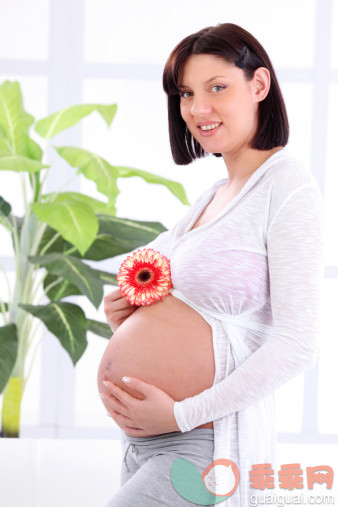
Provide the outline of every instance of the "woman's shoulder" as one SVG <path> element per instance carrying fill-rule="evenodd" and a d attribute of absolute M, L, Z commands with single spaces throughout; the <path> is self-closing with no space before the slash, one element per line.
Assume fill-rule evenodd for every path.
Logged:
<path fill-rule="evenodd" d="M 286 149 L 282 156 L 278 161 L 271 169 L 271 176 L 275 184 L 282 184 L 287 186 L 296 187 L 297 185 L 301 185 L 313 182 L 314 178 L 312 173 L 309 167 L 297 157 L 294 153 Z"/>
<path fill-rule="evenodd" d="M 308 166 L 297 158 L 292 152 L 288 150 L 283 155 L 283 156 L 268 172 L 266 181 L 267 181 L 270 188 L 270 200 L 275 201 L 277 205 L 282 203 L 287 198 L 304 187 L 314 187 L 318 190 L 319 189 L 317 181 L 313 174 Z"/>
<path fill-rule="evenodd" d="M 267 186 L 266 190 L 268 195 L 269 203 L 268 224 L 271 224 L 275 216 L 282 207 L 288 202 L 294 207 L 297 207 L 299 213 L 306 213 L 309 208 L 318 209 L 323 206 L 323 198 L 317 181 L 313 174 L 307 165 L 302 162 L 295 156 L 291 152 L 287 152 L 278 162 L 277 164 L 271 167 L 266 181 Z"/>

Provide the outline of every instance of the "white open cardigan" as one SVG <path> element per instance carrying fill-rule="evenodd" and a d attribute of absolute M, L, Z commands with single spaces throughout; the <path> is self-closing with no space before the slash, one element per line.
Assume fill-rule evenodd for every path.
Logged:
<path fill-rule="evenodd" d="M 314 364 L 318 354 L 319 313 L 324 274 L 324 209 L 322 196 L 314 176 L 284 147 L 268 158 L 249 178 L 238 195 L 210 221 L 194 229 L 190 230 L 219 187 L 226 179 L 218 180 L 198 198 L 189 210 L 172 229 L 164 232 L 142 248 L 153 248 L 169 258 L 173 285 L 171 294 L 183 300 L 201 314 L 212 325 L 215 362 L 215 377 L 213 386 L 192 397 L 174 403 L 174 414 L 181 431 L 185 432 L 213 420 L 214 430 L 214 459 L 237 457 L 240 474 L 239 485 L 232 496 L 217 505 L 228 507 L 250 507 L 250 496 L 264 493 L 250 487 L 249 472 L 254 464 L 270 463 L 274 471 L 275 489 L 267 491 L 272 494 L 278 492 L 279 483 L 276 462 L 275 390 Z"/>

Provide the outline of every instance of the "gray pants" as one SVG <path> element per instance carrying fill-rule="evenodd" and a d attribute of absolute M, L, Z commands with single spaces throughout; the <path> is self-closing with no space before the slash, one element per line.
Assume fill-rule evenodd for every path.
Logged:
<path fill-rule="evenodd" d="M 171 468 L 175 458 L 183 458 L 192 462 L 201 474 L 213 460 L 214 440 L 213 428 L 197 428 L 183 433 L 179 431 L 147 437 L 133 437 L 126 435 L 121 429 L 121 443 L 123 454 L 120 482 L 121 487 L 111 500 L 104 507 L 153 507 L 164 506 L 173 507 L 197 505 L 183 498 L 175 489 L 171 481 Z"/>

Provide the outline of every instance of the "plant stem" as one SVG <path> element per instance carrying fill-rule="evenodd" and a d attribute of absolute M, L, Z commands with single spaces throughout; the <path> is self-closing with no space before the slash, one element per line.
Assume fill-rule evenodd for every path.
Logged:
<path fill-rule="evenodd" d="M 29 330 L 29 334 L 31 335 L 31 339 L 28 342 L 27 351 L 28 351 L 31 345 L 34 340 L 35 334 L 38 328 L 38 327 L 42 325 L 42 320 L 41 322 L 38 318 L 37 320 L 36 318 L 37 322 L 31 333 L 31 328 L 33 324 L 34 320 L 34 318 L 30 325 Z"/>
<path fill-rule="evenodd" d="M 19 174 L 21 182 L 23 192 L 24 204 L 25 209 L 27 206 L 27 196 L 25 182 L 25 173 L 20 172 Z"/>
<path fill-rule="evenodd" d="M 13 227 L 10 221 L 7 217 L 1 217 L 0 215 L 0 221 L 8 231 L 8 228 L 11 232 L 13 231 Z"/>
<path fill-rule="evenodd" d="M 22 385 L 22 379 L 17 376 L 12 376 L 9 380 L 3 394 L 2 417 L 2 421 L 3 437 L 11 438 L 15 438 L 19 436 L 21 401 L 23 392 Z"/>
<path fill-rule="evenodd" d="M 42 335 L 38 340 L 38 341 L 33 352 L 32 358 L 29 366 L 27 374 L 24 378 L 23 383 L 24 388 L 30 376 L 31 372 L 35 359 L 36 354 L 39 346 L 44 336 Z M 38 325 L 35 327 L 34 332 L 35 334 L 37 330 L 37 328 L 42 324 L 41 320 Z"/>
<path fill-rule="evenodd" d="M 4 303 L 0 297 L 0 302 L 2 317 L 3 315 L 4 324 L 7 325 L 8 323 L 8 319 L 6 315 L 6 311 Z"/>
<path fill-rule="evenodd" d="M 0 262 L 0 268 L 4 275 L 6 280 L 8 292 L 8 304 L 10 304 L 11 296 L 11 291 L 10 286 L 9 279 L 6 272 Z"/>
<path fill-rule="evenodd" d="M 35 287 L 32 288 L 32 294 L 31 298 L 32 302 L 35 300 L 36 294 L 38 290 L 41 286 L 43 283 L 45 279 L 48 275 L 48 272 L 46 272 L 38 282 Z M 43 292 L 43 294 L 39 301 L 43 298 L 45 294 Z"/>
<path fill-rule="evenodd" d="M 44 175 L 41 181 L 40 186 L 40 192 L 37 197 L 38 201 L 39 200 L 41 196 L 41 192 L 45 181 L 48 174 L 49 170 L 47 167 Z"/>
<path fill-rule="evenodd" d="M 14 227 L 13 231 L 14 247 L 15 260 L 16 268 L 16 282 L 20 284 L 20 279 L 21 281 L 20 274 L 20 255 L 19 257 L 20 247 L 16 222 L 14 219 Z"/>
<path fill-rule="evenodd" d="M 27 201 L 26 174 L 19 173 L 25 209 L 24 218 L 19 237 L 16 217 L 10 220 L 6 217 L 1 217 L 1 223 L 12 233 L 15 262 L 15 273 L 16 277 L 14 291 L 11 295 L 9 282 L 5 272 L 1 266 L 7 281 L 9 296 L 8 308 L 9 312 L 9 317 L 8 321 L 16 324 L 18 340 L 18 349 L 15 363 L 3 394 L 2 413 L 2 437 L 19 437 L 21 401 L 25 384 L 31 371 L 39 342 L 34 351 L 32 360 L 27 377 L 25 379 L 25 360 L 28 349 L 32 342 L 33 338 L 29 340 L 33 322 L 33 316 L 19 307 L 19 303 L 26 303 L 29 298 L 29 294 L 35 282 L 36 277 L 34 273 L 37 269 L 29 263 L 28 258 L 30 254 L 35 254 L 47 225 L 48 224 L 39 224 L 37 217 L 32 217 L 31 208 Z M 40 199 L 42 184 L 36 197 L 35 194 L 37 190 L 35 174 L 30 180 L 33 192 L 33 202 Z M 0 299 L 1 310 L 6 323 L 6 312 L 3 304 Z M 47 169 L 43 181 L 44 182 L 49 172 Z"/>
<path fill-rule="evenodd" d="M 9 281 L 7 274 L 2 265 L 0 263 L 0 268 L 2 271 L 5 277 L 7 285 L 8 293 L 8 311 L 10 311 L 11 307 L 11 293 Z M 5 324 L 9 323 L 8 322 L 8 318 L 6 315 L 7 311 L 6 313 L 5 307 L 1 298 L 0 297 L 0 302 L 1 310 Z"/>
<path fill-rule="evenodd" d="M 27 374 L 25 377 L 25 361 L 28 351 L 35 339 L 38 327 L 43 323 L 39 320 L 37 326 L 33 326 L 35 318 L 20 307 L 20 303 L 29 303 L 34 304 L 39 289 L 44 282 L 47 274 L 38 279 L 38 273 L 40 266 L 29 262 L 29 256 L 35 256 L 48 225 L 44 222 L 40 222 L 37 217 L 32 211 L 31 202 L 40 202 L 44 191 L 43 187 L 52 165 L 46 170 L 40 184 L 40 175 L 28 175 L 32 191 L 32 199 L 29 203 L 27 196 L 26 173 L 19 173 L 25 210 L 22 227 L 19 235 L 16 217 L 11 221 L 5 217 L 1 217 L 1 221 L 12 233 L 15 261 L 15 273 L 16 277 L 14 291 L 11 295 L 9 282 L 5 272 L 1 266 L 7 281 L 9 297 L 8 307 L 9 315 L 8 321 L 16 324 L 18 339 L 18 349 L 15 363 L 5 389 L 3 399 L 2 420 L 3 436 L 19 436 L 21 398 L 27 381 L 31 373 L 34 362 L 42 337 L 37 340 Z M 48 242 L 41 251 L 39 255 L 44 255 L 61 235 L 58 231 Z M 58 196 L 78 175 L 71 179 L 58 191 L 53 193 L 47 198 L 47 202 L 54 202 Z M 48 291 L 62 280 L 60 276 L 43 291 L 42 299 Z M 6 313 L 4 304 L 0 298 L 0 309 L 6 323 Z M 76 248 L 72 246 L 65 254 L 73 252 Z"/>

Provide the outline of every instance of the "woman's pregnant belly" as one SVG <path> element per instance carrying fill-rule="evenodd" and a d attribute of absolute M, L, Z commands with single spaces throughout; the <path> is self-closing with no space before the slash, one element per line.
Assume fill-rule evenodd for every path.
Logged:
<path fill-rule="evenodd" d="M 213 385 L 215 373 L 215 366 L 211 327 L 200 314 L 183 301 L 170 294 L 166 297 L 148 306 L 141 306 L 122 323 L 110 339 L 99 365 L 97 380 L 99 392 L 107 392 L 102 380 L 109 380 L 125 391 L 137 398 L 143 400 L 144 396 L 139 392 L 127 386 L 121 380 L 123 376 L 135 377 L 152 384 L 163 390 L 177 402 L 197 394 Z M 212 428 L 214 424 L 210 422 L 199 426 Z"/>

